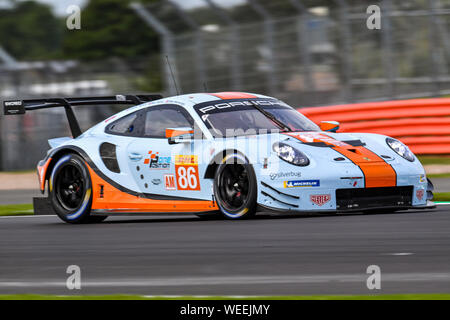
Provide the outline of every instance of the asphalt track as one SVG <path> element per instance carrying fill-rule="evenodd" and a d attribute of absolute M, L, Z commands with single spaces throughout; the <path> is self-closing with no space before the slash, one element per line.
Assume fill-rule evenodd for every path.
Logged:
<path fill-rule="evenodd" d="M 196 217 L 109 217 L 105 222 L 95 225 L 71 225 L 61 222 L 56 216 L 0 217 L 0 294 L 14 293 L 73 294 L 110 294 L 119 293 L 153 295 L 271 295 L 298 294 L 366 294 L 405 293 L 450 293 L 450 205 L 441 205 L 433 211 L 411 211 L 393 214 L 272 217 L 265 215 L 253 220 L 239 221 L 226 221 L 222 220 L 204 221 Z M 81 268 L 82 290 L 67 290 L 66 285 L 68 265 L 77 265 Z M 369 290 L 366 285 L 368 265 L 378 265 L 381 269 L 381 290 Z"/>

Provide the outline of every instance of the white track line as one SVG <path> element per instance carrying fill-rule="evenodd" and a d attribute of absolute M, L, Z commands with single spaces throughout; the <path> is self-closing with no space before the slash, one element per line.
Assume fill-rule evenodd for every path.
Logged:
<path fill-rule="evenodd" d="M 146 287 L 201 286 L 232 285 L 254 285 L 277 284 L 294 284 L 317 283 L 325 283 L 329 282 L 338 283 L 355 283 L 360 282 L 365 283 L 367 279 L 367 274 L 333 274 L 329 275 L 297 275 L 263 276 L 233 276 L 211 277 L 155 278 L 129 279 L 118 280 L 114 279 L 94 280 L 81 281 L 81 287 L 92 287 L 96 288 L 103 287 Z M 384 282 L 422 282 L 427 281 L 450 282 L 450 273 L 395 273 L 390 274 L 382 274 L 382 278 Z M 50 281 L 0 281 L 0 288 L 11 287 L 15 288 L 20 287 L 24 288 L 33 287 L 66 287 L 66 281 Z"/>
<path fill-rule="evenodd" d="M 19 218 L 30 218 L 47 217 L 58 217 L 55 215 L 16 215 L 14 216 L 0 216 L 0 219 L 4 219 Z"/>

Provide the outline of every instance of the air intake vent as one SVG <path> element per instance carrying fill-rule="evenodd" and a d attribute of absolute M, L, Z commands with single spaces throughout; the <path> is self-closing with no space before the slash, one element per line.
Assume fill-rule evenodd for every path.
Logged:
<path fill-rule="evenodd" d="M 117 161 L 116 154 L 116 145 L 109 143 L 106 142 L 101 144 L 100 149 L 100 155 L 104 164 L 106 168 L 113 172 L 118 173 L 120 173 L 120 169 Z"/>

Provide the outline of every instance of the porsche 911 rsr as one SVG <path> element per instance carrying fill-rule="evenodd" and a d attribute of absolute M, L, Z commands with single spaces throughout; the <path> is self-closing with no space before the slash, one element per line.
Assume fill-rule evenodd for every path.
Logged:
<path fill-rule="evenodd" d="M 68 98 L 4 101 L 5 115 L 21 114 L 32 110 L 64 106 L 73 136 L 48 140 L 51 148 L 38 166 L 40 188 L 43 194 L 47 186 L 49 198 L 35 199 L 35 210 L 49 205 L 63 221 L 74 223 L 102 221 L 108 215 L 167 213 L 192 213 L 206 217 L 219 215 L 232 219 L 252 217 L 259 210 L 287 214 L 307 212 L 320 213 L 379 210 L 388 211 L 432 207 L 432 185 L 419 161 L 406 145 L 395 139 L 377 134 L 357 133 L 336 133 L 339 123 L 324 121 L 319 126 L 282 101 L 264 95 L 236 92 L 187 94 L 166 98 L 157 95 L 120 95 L 108 97 Z M 131 104 L 135 106 L 118 113 L 82 133 L 72 110 L 73 105 Z"/>

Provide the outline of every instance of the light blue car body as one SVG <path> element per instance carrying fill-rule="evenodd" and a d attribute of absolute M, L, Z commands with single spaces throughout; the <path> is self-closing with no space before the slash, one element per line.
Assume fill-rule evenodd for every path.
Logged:
<path fill-rule="evenodd" d="M 360 189 L 366 187 L 363 173 L 360 167 L 348 159 L 337 161 L 333 159 L 343 156 L 332 148 L 324 148 L 305 144 L 294 138 L 281 133 L 264 134 L 226 138 L 214 138 L 194 108 L 197 104 L 212 101 L 222 101 L 219 97 L 204 93 L 175 96 L 146 103 L 125 110 L 91 128 L 75 139 L 67 138 L 53 139 L 49 141 L 52 148 L 48 154 L 68 147 L 81 149 L 107 178 L 119 185 L 134 192 L 167 195 L 178 197 L 206 200 L 214 200 L 213 184 L 213 176 L 208 175 L 208 168 L 225 150 L 237 152 L 244 156 L 253 167 L 257 180 L 257 204 L 264 209 L 271 209 L 282 212 L 313 211 L 317 212 L 344 211 L 348 209 L 360 209 L 356 207 L 342 208 L 337 207 L 336 190 L 341 189 Z M 203 138 L 182 143 L 170 144 L 166 138 L 138 138 L 111 134 L 104 132 L 108 124 L 136 111 L 172 103 L 184 108 L 192 117 L 203 134 Z M 412 163 L 400 156 L 386 144 L 386 136 L 366 133 L 343 133 L 321 132 L 338 141 L 359 140 L 370 150 L 379 156 L 383 155 L 396 174 L 396 186 L 409 186 L 413 188 L 410 207 L 425 207 L 427 203 L 427 181 L 424 168 L 416 158 Z M 175 175 L 175 159 L 177 155 L 196 155 L 198 159 L 199 190 L 168 190 L 165 184 L 165 175 Z M 280 159 L 273 149 L 273 144 L 281 141 L 301 151 L 311 162 L 306 166 L 297 166 Z M 113 172 L 106 167 L 99 153 L 100 145 L 105 142 L 116 145 L 116 152 L 120 173 Z M 166 169 L 149 169 L 145 162 L 150 152 L 157 152 L 161 161 L 169 163 Z M 254 95 L 260 98 L 271 98 L 261 95 Z"/>

